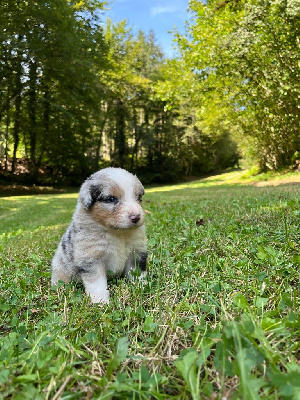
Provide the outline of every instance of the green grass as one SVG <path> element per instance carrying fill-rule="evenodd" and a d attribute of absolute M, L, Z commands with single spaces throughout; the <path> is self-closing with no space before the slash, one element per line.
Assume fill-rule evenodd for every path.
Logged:
<path fill-rule="evenodd" d="M 77 194 L 6 197 L 0 199 L 0 283 L 1 287 L 0 364 L 0 398 L 9 399 L 253 399 L 300 399 L 299 336 L 299 186 L 260 187 L 229 185 L 226 176 L 182 185 L 148 189 L 143 206 L 150 212 L 146 220 L 149 242 L 149 279 L 143 289 L 123 279 L 110 280 L 111 304 L 101 307 L 90 304 L 80 283 L 72 283 L 53 290 L 50 286 L 50 262 L 60 238 L 69 222 L 75 206 Z"/>

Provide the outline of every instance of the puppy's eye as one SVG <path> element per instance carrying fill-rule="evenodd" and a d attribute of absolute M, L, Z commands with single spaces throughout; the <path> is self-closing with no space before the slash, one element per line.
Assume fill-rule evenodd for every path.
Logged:
<path fill-rule="evenodd" d="M 118 201 L 118 199 L 116 197 L 112 196 L 107 196 L 109 197 L 105 197 L 102 201 L 106 203 L 116 204 Z"/>
<path fill-rule="evenodd" d="M 114 203 L 114 204 L 118 202 L 118 199 L 117 198 L 113 196 L 109 196 L 106 201 L 109 203 Z"/>
<path fill-rule="evenodd" d="M 138 196 L 138 201 L 141 202 L 142 202 L 142 199 L 143 195 L 141 194 L 139 195 Z"/>

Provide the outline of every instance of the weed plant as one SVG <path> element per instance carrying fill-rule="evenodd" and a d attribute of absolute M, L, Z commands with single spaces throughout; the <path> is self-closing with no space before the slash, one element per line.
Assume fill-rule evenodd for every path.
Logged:
<path fill-rule="evenodd" d="M 61 236 L 70 221 L 75 206 L 77 194 L 8 197 L 0 199 L 0 277 L 1 293 L 0 316 L 0 399 L 34 399 L 236 399 L 300 399 L 299 341 L 299 186 L 258 187 L 240 186 L 215 186 L 211 183 L 200 187 L 190 184 L 148 190 L 143 206 L 148 212 L 146 221 L 149 241 L 149 274 L 147 283 L 143 287 L 120 278 L 110 280 L 111 303 L 105 306 L 91 305 L 80 283 L 61 284 L 57 289 L 50 288 L 50 263 Z"/>

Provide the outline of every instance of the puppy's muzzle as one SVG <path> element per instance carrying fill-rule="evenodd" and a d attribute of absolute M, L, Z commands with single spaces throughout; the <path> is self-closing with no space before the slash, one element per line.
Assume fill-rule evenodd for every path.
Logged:
<path fill-rule="evenodd" d="M 141 217 L 142 216 L 138 213 L 139 214 L 133 214 L 129 216 L 129 220 L 130 219 L 132 223 L 136 224 L 140 221 Z"/>

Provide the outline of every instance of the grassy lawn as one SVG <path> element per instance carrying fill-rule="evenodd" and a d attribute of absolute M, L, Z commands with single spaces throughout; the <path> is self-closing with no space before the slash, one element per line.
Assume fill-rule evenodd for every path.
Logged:
<path fill-rule="evenodd" d="M 111 304 L 101 307 L 90 304 L 80 283 L 72 283 L 52 290 L 50 286 L 50 263 L 59 240 L 69 222 L 75 206 L 77 194 L 38 195 L 0 198 L 0 283 L 1 287 L 0 316 L 0 398 L 7 399 L 219 399 L 300 399 L 299 338 L 299 257 L 300 186 L 288 185 L 261 187 L 238 185 L 226 175 L 191 183 L 148 189 L 143 206 L 149 211 L 146 221 L 149 241 L 149 279 L 144 288 L 122 279 L 110 280 Z"/>

